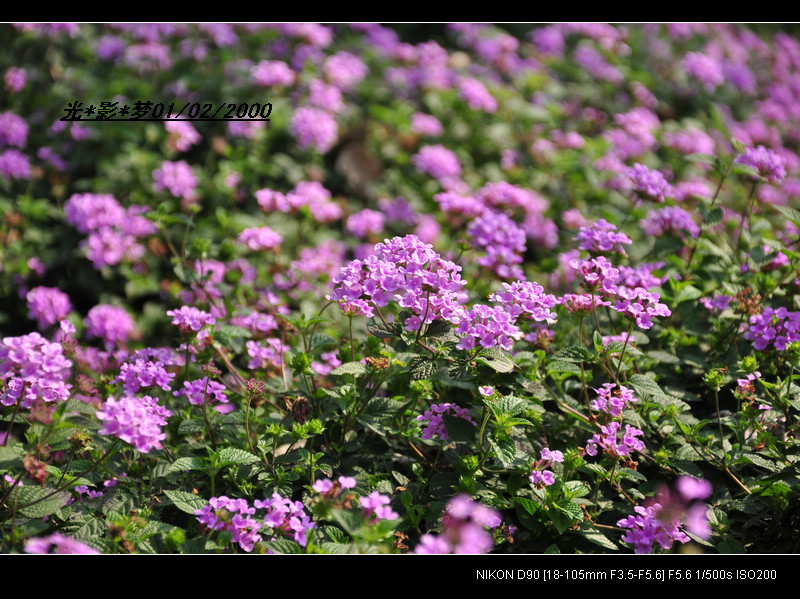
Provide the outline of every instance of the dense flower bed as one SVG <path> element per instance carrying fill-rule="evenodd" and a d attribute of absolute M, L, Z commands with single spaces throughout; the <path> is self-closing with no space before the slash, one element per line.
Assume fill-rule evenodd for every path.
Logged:
<path fill-rule="evenodd" d="M 441 25 L 427 41 L 407 41 L 424 29 L 402 24 L 16 24 L 0 24 L 0 415 L 0 551 L 7 553 L 535 553 L 795 552 L 800 544 L 797 431 L 800 406 L 800 270 L 800 41 L 779 25 L 685 24 Z"/>

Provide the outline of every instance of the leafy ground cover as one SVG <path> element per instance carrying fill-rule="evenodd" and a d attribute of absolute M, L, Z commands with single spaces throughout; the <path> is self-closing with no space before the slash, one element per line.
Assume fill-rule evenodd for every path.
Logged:
<path fill-rule="evenodd" d="M 800 41 L 779 25 L 637 24 L 448 25 L 428 33 L 423 25 L 159 24 L 0 24 L 0 240 L 0 546 L 4 553 L 795 553 L 800 543 L 798 476 L 800 217 Z"/>

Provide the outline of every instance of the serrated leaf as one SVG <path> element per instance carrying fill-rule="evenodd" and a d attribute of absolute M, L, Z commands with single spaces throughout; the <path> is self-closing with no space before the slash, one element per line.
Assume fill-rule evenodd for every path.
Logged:
<path fill-rule="evenodd" d="M 195 433 L 204 430 L 204 426 L 200 423 L 192 419 L 186 419 L 181 422 L 178 427 L 178 434 L 185 435 Z"/>
<path fill-rule="evenodd" d="M 731 173 L 745 174 L 759 178 L 760 178 L 759 171 L 758 169 L 748 164 L 741 163 L 737 163 L 732 166 Z"/>
<path fill-rule="evenodd" d="M 442 414 L 442 420 L 450 440 L 457 442 L 470 442 L 474 440 L 476 431 L 476 425 L 465 419 L 448 414 Z"/>
<path fill-rule="evenodd" d="M 524 497 L 517 496 L 513 498 L 516 504 L 523 508 L 526 512 L 532 515 L 536 515 L 543 507 L 540 503 Z"/>
<path fill-rule="evenodd" d="M 15 505 L 17 512 L 24 516 L 32 518 L 41 518 L 55 513 L 67 504 L 71 498 L 70 494 L 62 491 L 58 491 L 54 492 L 53 489 L 45 487 L 23 486 L 17 486 L 12 493 L 14 498 L 7 503 L 10 505 Z"/>
<path fill-rule="evenodd" d="M 491 446 L 495 453 L 497 458 L 505 468 L 512 465 L 517 455 L 517 451 L 516 444 L 512 438 L 506 438 L 497 440 L 493 434 L 488 437 Z"/>
<path fill-rule="evenodd" d="M 166 497 L 172 501 L 173 505 L 182 511 L 186 513 L 194 515 L 195 511 L 201 509 L 209 503 L 202 497 L 187 492 L 172 490 L 163 490 Z"/>
<path fill-rule="evenodd" d="M 275 539 L 263 543 L 267 548 L 269 550 L 276 554 L 303 554 L 303 548 L 297 543 L 288 539 Z"/>
<path fill-rule="evenodd" d="M 439 337 L 447 335 L 452 330 L 452 325 L 445 320 L 437 319 L 429 324 L 423 336 L 424 337 Z"/>
<path fill-rule="evenodd" d="M 382 338 L 390 338 L 399 336 L 393 329 L 387 327 L 382 323 L 368 323 L 367 328 L 368 332 L 377 337 Z"/>
<path fill-rule="evenodd" d="M 703 292 L 697 288 L 691 285 L 684 285 L 679 291 L 676 295 L 674 300 L 676 305 L 688 300 L 692 300 L 697 299 L 703 296 Z"/>
<path fill-rule="evenodd" d="M 587 540 L 605 549 L 613 551 L 618 551 L 620 547 L 603 534 L 596 531 L 580 531 L 578 534 L 582 536 Z"/>
<path fill-rule="evenodd" d="M 655 380 L 647 376 L 640 374 L 632 374 L 629 379 L 628 382 L 636 391 L 640 396 L 646 396 L 658 399 L 669 401 L 669 397 L 664 392 Z"/>
<path fill-rule="evenodd" d="M 409 364 L 409 369 L 411 377 L 411 380 L 417 380 L 428 379 L 436 372 L 438 364 L 437 364 L 436 360 L 422 356 L 416 356 Z"/>
<path fill-rule="evenodd" d="M 171 464 L 169 466 L 167 470 L 171 472 L 178 472 L 196 470 L 201 470 L 208 466 L 207 462 L 203 459 L 198 457 L 181 457 Z"/>
<path fill-rule="evenodd" d="M 514 364 L 510 357 L 501 353 L 500 355 L 479 355 L 476 360 L 490 367 L 496 371 L 503 373 L 510 372 L 514 369 Z"/>
<path fill-rule="evenodd" d="M 565 373 L 580 374 L 581 372 L 581 368 L 577 363 L 564 361 L 555 360 L 548 363 L 546 370 L 548 374 L 553 373 Z"/>
<path fill-rule="evenodd" d="M 351 362 L 347 362 L 342 364 L 331 372 L 332 375 L 343 375 L 352 374 L 359 375 L 366 374 L 368 370 L 367 366 L 360 362 L 355 361 Z"/>
<path fill-rule="evenodd" d="M 716 167 L 719 161 L 718 157 L 711 154 L 705 153 L 694 153 L 686 156 L 686 159 L 690 161 L 708 164 Z"/>
<path fill-rule="evenodd" d="M 260 458 L 247 451 L 232 447 L 225 447 L 219 451 L 217 455 L 222 462 L 226 464 L 247 464 L 259 461 Z"/>
<path fill-rule="evenodd" d="M 587 348 L 580 346 L 569 346 L 559 349 L 553 356 L 553 360 L 558 361 L 580 362 L 585 361 L 589 362 L 593 361 L 594 357 Z"/>

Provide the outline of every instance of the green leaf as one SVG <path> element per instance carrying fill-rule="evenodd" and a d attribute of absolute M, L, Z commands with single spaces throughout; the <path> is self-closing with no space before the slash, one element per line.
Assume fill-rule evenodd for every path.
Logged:
<path fill-rule="evenodd" d="M 513 439 L 509 437 L 498 440 L 494 435 L 489 435 L 488 439 L 498 459 L 504 467 L 510 467 L 514 462 L 517 455 L 517 449 L 516 444 Z"/>
<path fill-rule="evenodd" d="M 263 543 L 267 548 L 269 550 L 276 554 L 303 554 L 303 548 L 297 543 L 288 539 L 275 539 Z"/>
<path fill-rule="evenodd" d="M 532 500 L 524 497 L 517 496 L 513 498 L 515 502 L 521 507 L 528 513 L 532 515 L 536 515 L 543 507 L 541 503 Z"/>
<path fill-rule="evenodd" d="M 585 361 L 590 362 L 594 360 L 594 357 L 587 348 L 580 346 L 569 346 L 559 349 L 553 356 L 553 360 L 557 361 L 580 362 Z"/>
<path fill-rule="evenodd" d="M 194 494 L 186 492 L 174 490 L 164 490 L 164 494 L 170 499 L 175 507 L 186 513 L 194 515 L 195 511 L 201 509 L 209 503 L 206 500 Z"/>
<path fill-rule="evenodd" d="M 569 501 L 555 501 L 551 505 L 552 509 L 548 512 L 552 522 L 561 535 L 572 526 L 574 522 L 583 520 L 583 512 L 579 506 Z"/>
<path fill-rule="evenodd" d="M 332 375 L 343 375 L 352 374 L 359 375 L 366 374 L 368 371 L 367 366 L 360 362 L 355 361 L 351 362 L 347 362 L 342 364 L 331 372 Z"/>
<path fill-rule="evenodd" d="M 444 425 L 450 439 L 455 442 L 473 442 L 476 432 L 476 426 L 466 419 L 448 414 L 442 414 L 442 420 Z"/>
<path fill-rule="evenodd" d="M 719 158 L 711 154 L 703 153 L 694 153 L 686 156 L 686 159 L 690 161 L 708 164 L 715 167 L 718 166 Z"/>
<path fill-rule="evenodd" d="M 448 322 L 444 320 L 438 319 L 429 324 L 423 336 L 424 337 L 441 337 L 446 335 L 452 330 L 452 325 Z"/>
<path fill-rule="evenodd" d="M 640 396 L 650 397 L 655 399 L 659 399 L 669 401 L 670 399 L 664 392 L 655 380 L 647 376 L 640 374 L 632 374 L 628 381 Z"/>
<path fill-rule="evenodd" d="M 13 499 L 7 502 L 10 505 L 15 505 L 18 513 L 24 516 L 32 518 L 40 518 L 54 514 L 68 503 L 71 497 L 69 493 L 61 491 L 53 492 L 54 489 L 30 486 L 17 486 L 12 493 Z"/>
<path fill-rule="evenodd" d="M 580 374 L 581 370 L 580 366 L 574 362 L 555 360 L 548 363 L 546 370 L 548 374 L 553 373 L 563 373 Z"/>
<path fill-rule="evenodd" d="M 434 359 L 423 356 L 416 356 L 409 364 L 409 369 L 411 377 L 411 380 L 417 380 L 428 379 L 436 372 L 438 364 Z"/>
<path fill-rule="evenodd" d="M 201 470 L 207 467 L 208 465 L 207 461 L 199 457 L 184 457 L 176 459 L 176 461 L 169 465 L 167 471 L 172 472 L 178 472 L 196 470 Z"/>
<path fill-rule="evenodd" d="M 218 456 L 221 462 L 225 464 L 247 464 L 259 461 L 260 458 L 247 451 L 232 447 L 225 447 L 218 452 Z"/>
<path fill-rule="evenodd" d="M 476 360 L 490 367 L 496 371 L 504 373 L 513 371 L 514 365 L 513 361 L 506 355 L 479 355 Z"/>
<path fill-rule="evenodd" d="M 368 323 L 367 330 L 373 335 L 380 338 L 390 338 L 400 336 L 392 329 L 387 327 L 382 323 Z"/>

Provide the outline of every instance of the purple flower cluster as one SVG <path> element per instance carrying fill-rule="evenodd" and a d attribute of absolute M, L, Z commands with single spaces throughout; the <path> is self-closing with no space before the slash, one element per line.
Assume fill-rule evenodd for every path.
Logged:
<path fill-rule="evenodd" d="M 412 115 L 411 126 L 413 132 L 419 135 L 438 136 L 443 133 L 443 127 L 440 121 L 434 116 L 419 112 Z"/>
<path fill-rule="evenodd" d="M 338 302 L 346 313 L 374 316 L 374 307 L 384 307 L 394 300 L 401 306 L 415 314 L 404 322 L 406 330 L 418 330 L 422 324 L 429 324 L 436 319 L 443 319 L 456 324 L 463 310 L 460 304 L 464 298 L 462 287 L 467 283 L 460 278 L 461 267 L 441 258 L 430 245 L 422 243 L 414 234 L 403 237 L 396 237 L 375 245 L 374 254 L 363 260 L 354 260 L 340 270 L 333 279 L 334 291 L 328 298 Z"/>
<path fill-rule="evenodd" d="M 307 542 L 307 535 L 309 530 L 316 528 L 316 525 L 305 512 L 303 504 L 299 501 L 293 501 L 283 497 L 276 491 L 271 499 L 259 500 L 254 501 L 255 507 L 268 510 L 264 520 L 265 524 L 277 532 L 289 535 L 300 545 L 305 547 Z"/>
<path fill-rule="evenodd" d="M 99 435 L 112 435 L 132 445 L 139 451 L 143 453 L 148 453 L 153 449 L 162 449 L 162 442 L 167 436 L 162 431 L 172 413 L 162 406 L 158 405 L 157 399 L 146 395 L 141 397 L 126 395 L 118 400 L 110 396 L 97 413 L 97 418 L 103 422 L 103 426 L 99 431 Z"/>
<path fill-rule="evenodd" d="M 331 222 L 341 218 L 342 211 L 340 206 L 332 200 L 331 193 L 318 182 L 304 181 L 297 183 L 292 191 L 286 194 L 269 189 L 262 189 L 255 192 L 256 199 L 261 209 L 268 213 L 276 211 L 287 213 L 293 213 L 299 211 L 303 206 L 307 206 L 313 217 L 319 222 Z"/>
<path fill-rule="evenodd" d="M 692 238 L 696 238 L 700 233 L 700 229 L 689 212 L 677 206 L 665 206 L 665 207 L 651 211 L 645 218 L 640 221 L 640 225 L 643 232 L 654 237 L 659 237 L 665 234 L 671 234 L 683 237 L 687 234 Z"/>
<path fill-rule="evenodd" d="M 711 92 L 726 81 L 721 61 L 716 57 L 698 52 L 689 52 L 684 56 L 683 65 L 688 75 L 698 80 L 704 84 L 706 91 Z"/>
<path fill-rule="evenodd" d="M 275 60 L 262 60 L 252 67 L 252 71 L 251 75 L 253 82 L 257 85 L 265 87 L 287 86 L 293 85 L 296 79 L 295 73 L 287 63 Z"/>
<path fill-rule="evenodd" d="M 84 321 L 88 337 L 101 339 L 109 351 L 127 341 L 135 330 L 135 324 L 132 318 L 123 308 L 107 304 L 100 304 L 90 309 Z"/>
<path fill-rule="evenodd" d="M 18 150 L 11 148 L 0 153 L 0 172 L 7 178 L 12 179 L 23 179 L 28 180 L 31 176 L 31 167 L 28 157 Z"/>
<path fill-rule="evenodd" d="M 362 59 L 351 52 L 341 51 L 325 59 L 323 66 L 323 72 L 327 80 L 333 85 L 344 91 L 350 91 L 354 89 L 357 84 L 367 76 L 369 69 Z"/>
<path fill-rule="evenodd" d="M 335 118 L 326 110 L 308 106 L 297 108 L 290 121 L 290 130 L 297 140 L 300 147 L 311 147 L 321 155 L 331 149 L 338 139 L 338 125 Z"/>
<path fill-rule="evenodd" d="M 633 395 L 633 391 L 624 386 L 611 383 L 604 383 L 601 388 L 594 389 L 598 396 L 591 404 L 592 409 L 603 412 L 613 417 L 618 417 L 626 406 L 630 403 L 634 403 L 639 400 Z"/>
<path fill-rule="evenodd" d="M 175 374 L 167 371 L 165 367 L 171 364 L 169 361 L 165 363 L 160 357 L 153 356 L 141 350 L 135 354 L 132 360 L 124 363 L 120 366 L 120 372 L 113 382 L 122 382 L 124 392 L 129 395 L 137 393 L 140 389 L 157 386 L 166 391 L 170 390 Z"/>
<path fill-rule="evenodd" d="M 642 451 L 645 447 L 643 442 L 636 437 L 644 435 L 642 431 L 628 424 L 625 425 L 625 431 L 620 442 L 619 437 L 621 426 L 619 422 L 614 421 L 600 427 L 602 431 L 593 435 L 587 443 L 585 450 L 588 455 L 593 456 L 597 455 L 597 450 L 598 446 L 606 453 L 616 457 L 623 457 L 628 456 L 634 451 Z"/>
<path fill-rule="evenodd" d="M 362 510 L 362 515 L 366 518 L 368 522 L 373 523 L 383 520 L 393 520 L 399 518 L 399 515 L 393 510 L 389 506 L 391 500 L 388 496 L 381 494 L 377 491 L 373 491 L 368 495 L 357 499 Z"/>
<path fill-rule="evenodd" d="M 23 149 L 27 140 L 28 130 L 28 126 L 25 119 L 9 111 L 0 113 L 0 147 L 5 146 L 15 146 Z"/>
<path fill-rule="evenodd" d="M 210 498 L 208 505 L 195 511 L 194 513 L 198 521 L 212 531 L 226 530 L 232 534 L 231 541 L 237 543 L 245 552 L 251 552 L 261 539 L 259 533 L 260 523 L 251 517 L 255 512 L 255 508 L 249 506 L 248 502 L 243 499 L 232 499 L 224 496 Z"/>
<path fill-rule="evenodd" d="M 461 335 L 456 347 L 462 350 L 471 350 L 477 345 L 486 348 L 498 346 L 507 351 L 512 350 L 514 341 L 522 338 L 524 333 L 515 325 L 516 317 L 503 306 L 496 306 L 492 307 L 481 304 L 475 304 L 470 310 L 465 310 L 460 318 L 454 333 Z"/>
<path fill-rule="evenodd" d="M 250 249 L 254 251 L 278 249 L 283 240 L 282 236 L 277 233 L 268 226 L 254 228 L 246 228 L 239 235 L 238 240 Z"/>
<path fill-rule="evenodd" d="M 607 259 L 603 256 L 598 257 L 585 260 L 575 258 L 570 260 L 568 264 L 581 278 L 583 286 L 590 292 L 612 296 L 617 292 L 617 281 L 619 277 L 619 270 Z"/>
<path fill-rule="evenodd" d="M 497 101 L 482 82 L 472 77 L 462 77 L 458 83 L 459 95 L 468 105 L 472 110 L 479 110 L 488 113 L 493 113 L 497 111 L 498 105 Z"/>
<path fill-rule="evenodd" d="M 246 350 L 251 359 L 248 364 L 248 368 L 253 369 L 259 369 L 266 368 L 270 366 L 279 367 L 281 366 L 284 354 L 289 351 L 290 347 L 282 343 L 280 338 L 268 338 L 262 343 L 252 340 L 246 341 Z"/>
<path fill-rule="evenodd" d="M 761 314 L 749 316 L 749 328 L 744 334 L 744 338 L 751 341 L 755 349 L 762 351 L 771 347 L 779 351 L 784 351 L 789 343 L 800 340 L 800 312 L 790 312 L 784 306 L 777 309 L 766 307 Z"/>
<path fill-rule="evenodd" d="M 81 243 L 81 247 L 87 252 L 87 256 L 98 270 L 104 266 L 117 264 L 125 260 L 136 260 L 144 255 L 144 247 L 136 241 L 157 232 L 156 225 L 141 215 L 147 208 L 139 206 L 130 206 L 126 211 L 115 198 L 108 194 L 73 194 L 65 204 L 64 209 L 67 221 L 81 233 L 89 235 L 87 239 Z"/>
<path fill-rule="evenodd" d="M 200 379 L 189 381 L 184 381 L 182 390 L 172 392 L 175 397 L 185 397 L 191 405 L 203 406 L 207 401 L 208 404 L 217 403 L 214 408 L 218 413 L 227 414 L 234 410 L 236 407 L 229 403 L 228 397 L 225 393 L 225 386 L 218 382 L 209 380 L 207 376 Z"/>
<path fill-rule="evenodd" d="M 187 151 L 194 145 L 200 142 L 202 138 L 195 128 L 188 122 L 180 120 L 169 120 L 165 122 L 165 128 L 168 134 L 167 146 L 181 152 Z"/>
<path fill-rule="evenodd" d="M 640 198 L 647 200 L 663 203 L 666 197 L 672 197 L 673 193 L 672 187 L 661 172 L 656 170 L 652 170 L 640 163 L 636 163 L 627 170 L 627 175 L 633 185 L 633 189 Z"/>
<path fill-rule="evenodd" d="M 468 409 L 460 407 L 451 403 L 445 403 L 441 404 L 433 404 L 430 410 L 426 410 L 423 414 L 416 417 L 416 420 L 427 423 L 422 432 L 422 439 L 431 439 L 437 435 L 444 441 L 449 440 L 449 436 L 445 427 L 443 420 L 443 415 L 446 414 L 466 420 L 475 426 L 478 424 L 472 420 Z"/>
<path fill-rule="evenodd" d="M 0 396 L 0 404 L 7 406 L 18 404 L 23 408 L 32 408 L 38 400 L 46 402 L 66 401 L 70 396 L 71 385 L 65 382 L 69 379 L 72 362 L 63 355 L 63 349 L 61 343 L 51 343 L 38 333 L 34 332 L 20 337 L 5 337 L 0 344 L 0 377 L 3 381 L 5 390 Z"/>
<path fill-rule="evenodd" d="M 557 300 L 552 294 L 547 294 L 542 286 L 533 281 L 516 281 L 511 283 L 502 283 L 503 290 L 499 292 L 494 292 L 489 295 L 489 301 L 500 303 L 515 319 L 522 317 L 536 321 L 551 324 L 557 322 L 557 315 L 551 310 L 557 304 Z"/>
<path fill-rule="evenodd" d="M 442 145 L 439 144 L 430 146 L 423 146 L 411 159 L 412 164 L 421 172 L 427 174 L 441 181 L 447 179 L 460 177 L 462 171 L 460 162 L 457 157 L 456 154 Z"/>
<path fill-rule="evenodd" d="M 547 448 L 543 448 L 540 453 L 540 459 L 533 464 L 531 473 L 528 479 L 536 486 L 548 486 L 554 484 L 555 480 L 554 473 L 549 469 L 552 464 L 557 462 L 560 463 L 564 461 L 563 453 L 557 450 L 552 451 Z"/>
<path fill-rule="evenodd" d="M 377 235 L 383 232 L 385 223 L 385 218 L 384 213 L 366 208 L 358 212 L 351 214 L 348 218 L 345 226 L 348 232 L 357 237 L 365 238 L 372 234 Z"/>
<path fill-rule="evenodd" d="M 66 317 L 73 308 L 68 295 L 56 288 L 40 286 L 32 289 L 27 293 L 26 298 L 30 317 L 37 321 L 39 328 L 43 330 L 55 324 Z"/>
<path fill-rule="evenodd" d="M 767 148 L 762 145 L 758 145 L 760 146 L 747 148 L 743 154 L 738 157 L 735 162 L 751 166 L 757 170 L 759 176 L 772 183 L 781 183 L 786 176 L 786 159 L 776 152 Z"/>
<path fill-rule="evenodd" d="M 478 260 L 479 264 L 488 268 L 502 278 L 511 279 L 524 279 L 524 273 L 518 265 L 524 261 L 522 256 L 526 248 L 526 234 L 510 217 L 503 213 L 488 210 L 468 224 L 467 231 L 473 246 L 484 253 Z"/>
<path fill-rule="evenodd" d="M 420 542 L 415 549 L 415 554 L 483 554 L 491 550 L 494 545 L 494 538 L 485 528 L 497 528 L 501 523 L 501 517 L 499 512 L 474 501 L 466 495 L 459 495 L 449 500 L 442 522 L 442 530 L 440 535 L 425 534 L 420 538 Z"/>
<path fill-rule="evenodd" d="M 617 231 L 617 227 L 603 219 L 586 226 L 581 226 L 575 240 L 579 242 L 579 249 L 588 251 L 592 253 L 597 253 L 616 252 L 626 256 L 626 252 L 623 246 L 632 244 L 632 240 L 625 234 Z"/>
<path fill-rule="evenodd" d="M 659 301 L 660 297 L 658 293 L 648 291 L 641 287 L 634 288 L 618 287 L 617 296 L 622 299 L 616 300 L 615 310 L 628 318 L 635 320 L 637 326 L 643 329 L 649 329 L 653 326 L 652 317 L 668 317 L 672 313 L 667 306 Z"/>
<path fill-rule="evenodd" d="M 163 161 L 160 167 L 152 172 L 155 183 L 155 188 L 157 191 L 164 190 L 168 191 L 172 196 L 183 200 L 184 207 L 194 202 L 197 198 L 197 193 L 198 179 L 192 167 L 187 162 L 183 161 L 174 162 L 170 161 Z"/>
<path fill-rule="evenodd" d="M 170 310 L 165 313 L 173 318 L 171 324 L 178 327 L 182 333 L 196 332 L 201 330 L 205 325 L 213 325 L 217 320 L 209 313 L 198 309 L 193 306 L 184 306 L 176 310 Z"/>
<path fill-rule="evenodd" d="M 100 552 L 85 544 L 71 537 L 66 536 L 59 533 L 54 533 L 46 537 L 32 538 L 27 541 L 24 547 L 25 553 L 32 554 L 99 554 Z"/>
<path fill-rule="evenodd" d="M 627 530 L 622 540 L 633 545 L 637 554 L 647 554 L 652 553 L 655 542 L 664 549 L 670 549 L 675 541 L 685 543 L 690 540 L 688 536 L 681 528 L 703 539 L 707 539 L 711 536 L 706 507 L 700 502 L 711 494 L 712 490 L 708 481 L 684 475 L 677 479 L 673 489 L 662 487 L 657 493 L 655 502 L 646 507 L 638 506 L 633 509 L 637 514 L 619 520 L 616 525 Z"/>

